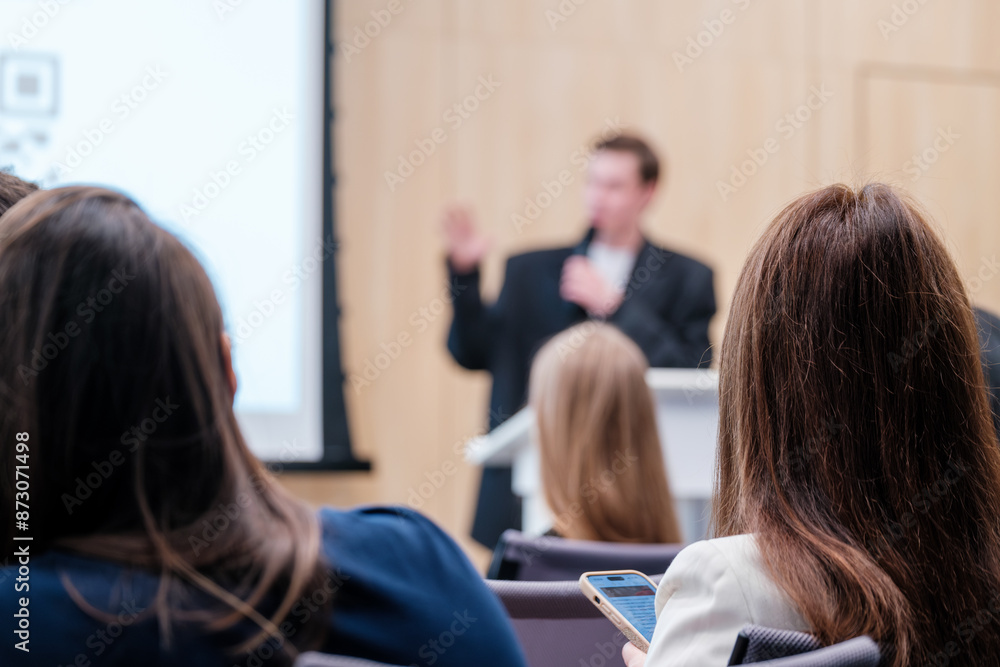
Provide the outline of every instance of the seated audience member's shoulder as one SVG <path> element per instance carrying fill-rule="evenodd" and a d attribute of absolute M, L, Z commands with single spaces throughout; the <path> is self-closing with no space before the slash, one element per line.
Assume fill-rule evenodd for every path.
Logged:
<path fill-rule="evenodd" d="M 760 561 L 760 555 L 755 536 L 751 534 L 740 534 L 731 536 L 708 539 L 692 543 L 680 552 L 703 558 L 712 558 L 729 563 L 737 567 L 744 565 L 757 565 Z"/>
<path fill-rule="evenodd" d="M 367 506 L 345 511 L 325 508 L 319 511 L 323 534 L 323 553 L 330 561 L 338 584 L 327 651 L 363 656 L 394 664 L 422 664 L 446 667 L 469 665 L 521 666 L 525 664 L 513 630 L 498 599 L 491 593 L 460 547 L 440 528 L 419 513 L 407 507 Z M 449 643 L 446 652 L 437 640 L 443 636 Z"/>
<path fill-rule="evenodd" d="M 397 574 L 404 575 L 411 569 L 414 574 L 422 572 L 426 575 L 427 565 L 449 562 L 452 567 L 466 565 L 467 558 L 455 542 L 432 521 L 413 509 L 402 506 L 382 506 L 370 505 L 347 510 L 324 508 L 318 512 L 322 528 L 323 551 L 338 567 L 367 570 L 389 564 Z"/>
<path fill-rule="evenodd" d="M 675 596 L 708 596 L 717 605 L 731 605 L 745 615 L 745 621 L 773 627 L 797 630 L 808 630 L 801 616 L 770 576 L 762 559 L 755 536 L 750 534 L 741 534 L 696 542 L 684 548 L 677 556 L 664 575 L 657 598 L 657 613 Z"/>
<path fill-rule="evenodd" d="M 740 630 L 749 623 L 780 629 L 808 631 L 805 622 L 765 572 L 755 538 L 751 535 L 737 535 L 693 543 L 681 551 L 669 567 L 658 588 L 655 603 L 657 622 L 646 663 L 648 667 L 674 667 L 725 664 Z"/>
<path fill-rule="evenodd" d="M 754 536 L 747 534 L 697 541 L 688 545 L 681 550 L 668 568 L 661 585 L 666 585 L 668 590 L 671 586 L 678 587 L 688 580 L 696 579 L 708 582 L 717 582 L 720 577 L 728 573 L 742 574 L 748 571 L 760 569 L 760 556 Z"/>

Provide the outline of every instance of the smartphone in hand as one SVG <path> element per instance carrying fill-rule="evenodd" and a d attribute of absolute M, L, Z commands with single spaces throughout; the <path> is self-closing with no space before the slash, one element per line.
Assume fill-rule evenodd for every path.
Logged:
<path fill-rule="evenodd" d="M 618 571 L 584 572 L 579 580 L 581 590 L 600 610 L 629 640 L 635 646 L 645 653 L 649 648 L 656 622 L 655 609 L 656 585 L 646 575 L 634 570 L 622 570 Z"/>

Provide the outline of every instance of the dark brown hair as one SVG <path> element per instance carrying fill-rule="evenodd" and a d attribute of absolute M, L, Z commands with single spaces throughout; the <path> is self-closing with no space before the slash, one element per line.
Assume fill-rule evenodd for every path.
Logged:
<path fill-rule="evenodd" d="M 0 218 L 0 450 L 0 507 L 13 508 L 16 446 L 26 438 L 30 469 L 32 553 L 60 547 L 112 560 L 140 564 L 160 574 L 160 590 L 152 609 L 168 641 L 174 622 L 197 622 L 203 631 L 227 630 L 240 622 L 238 652 L 283 642 L 286 652 L 276 655 L 289 663 L 296 652 L 278 629 L 297 601 L 325 583 L 329 570 L 320 558 L 318 521 L 307 507 L 287 494 L 249 451 L 234 415 L 222 340 L 223 317 L 208 276 L 193 255 L 175 237 L 153 224 L 135 203 L 120 193 L 93 187 L 69 187 L 46 191 L 25 199 Z M 308 645 L 326 621 L 320 612 L 296 629 L 295 644 Z M 8 516 L 0 535 L 5 553 L 12 553 L 14 523 Z M 103 610 L 80 598 L 70 578 L 63 581 L 80 606 L 98 616 Z M 209 608 L 187 608 L 193 592 L 209 600 Z"/>
<path fill-rule="evenodd" d="M 1000 518 L 1000 451 L 991 422 L 971 307 L 955 265 L 917 207 L 886 185 L 872 184 L 857 190 L 838 184 L 800 197 L 778 215 L 752 250 L 739 277 L 721 349 L 718 475 L 713 519 L 717 536 L 755 533 L 765 567 L 825 644 L 867 633 L 882 644 L 888 666 L 924 665 L 944 651 L 953 665 L 994 665 L 1000 650 Z"/>
<path fill-rule="evenodd" d="M 6 171 L 0 170 L 0 215 L 2 215 L 10 208 L 20 200 L 39 189 L 37 185 L 23 180 Z"/>
<path fill-rule="evenodd" d="M 655 153 L 646 141 L 635 135 L 621 133 L 597 142 L 594 147 L 594 151 L 614 151 L 631 153 L 637 157 L 639 164 L 639 175 L 643 184 L 650 185 L 654 184 L 658 181 L 660 174 L 660 163 Z"/>

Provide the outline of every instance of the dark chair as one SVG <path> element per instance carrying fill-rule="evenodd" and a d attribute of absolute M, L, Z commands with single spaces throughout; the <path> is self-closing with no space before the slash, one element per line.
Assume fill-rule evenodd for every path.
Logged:
<path fill-rule="evenodd" d="M 818 639 L 806 633 L 768 628 L 754 625 L 746 625 L 739 634 L 728 664 L 733 665 L 751 664 L 770 667 L 878 667 L 881 657 L 880 652 L 875 642 L 867 636 L 859 637 L 827 647 L 821 648 Z"/>
<path fill-rule="evenodd" d="M 544 536 L 540 537 L 527 537 L 517 530 L 506 530 L 499 540 L 487 575 L 488 579 L 531 581 L 558 581 L 577 580 L 582 572 L 591 571 L 632 569 L 651 575 L 657 574 L 662 575 L 684 544 L 644 544 L 586 541 Z"/>
<path fill-rule="evenodd" d="M 376 662 L 355 657 L 327 654 L 316 652 L 306 652 L 299 655 L 294 663 L 294 667 L 400 667 L 386 663 Z"/>
<path fill-rule="evenodd" d="M 532 667 L 578 667 L 582 665 L 621 665 L 621 648 L 627 640 L 580 590 L 578 581 L 547 581 L 541 582 L 498 580 L 486 580 L 487 585 L 501 601 L 507 611 L 528 661 Z"/>

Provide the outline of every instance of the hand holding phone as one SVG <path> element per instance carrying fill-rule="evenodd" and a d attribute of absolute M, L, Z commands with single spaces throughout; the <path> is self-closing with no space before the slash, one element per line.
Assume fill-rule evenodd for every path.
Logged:
<path fill-rule="evenodd" d="M 649 642 L 652 638 L 656 623 L 655 604 L 656 585 L 642 573 L 632 570 L 586 572 L 582 574 L 579 580 L 581 590 L 600 610 L 629 640 L 633 644 L 643 652 L 648 652 Z"/>

